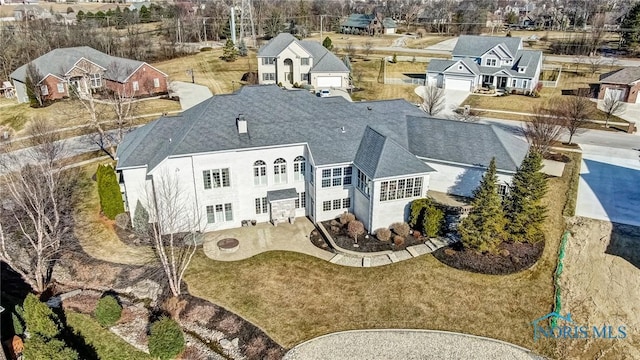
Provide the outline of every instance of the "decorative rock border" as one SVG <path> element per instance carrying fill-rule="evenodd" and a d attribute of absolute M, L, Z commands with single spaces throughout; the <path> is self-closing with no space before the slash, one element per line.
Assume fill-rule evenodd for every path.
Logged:
<path fill-rule="evenodd" d="M 458 242 L 458 239 L 452 238 L 436 238 L 428 239 L 424 244 L 409 246 L 406 250 L 394 251 L 390 250 L 366 253 L 354 251 L 342 248 L 336 244 L 332 237 L 321 223 L 316 224 L 321 233 L 338 253 L 332 257 L 329 261 L 334 264 L 352 267 L 374 267 L 386 265 L 410 259 L 430 253 L 438 249 L 449 245 Z"/>

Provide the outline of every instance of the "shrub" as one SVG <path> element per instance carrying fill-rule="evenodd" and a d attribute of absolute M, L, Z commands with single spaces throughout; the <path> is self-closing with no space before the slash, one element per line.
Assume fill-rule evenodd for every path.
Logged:
<path fill-rule="evenodd" d="M 120 188 L 115 171 L 110 165 L 99 165 L 96 175 L 98 190 L 102 211 L 105 216 L 112 220 L 119 214 L 124 212 L 124 206 L 121 195 Z"/>
<path fill-rule="evenodd" d="M 22 320 L 16 313 L 12 313 L 12 321 L 15 335 L 22 336 L 24 333 L 24 326 Z"/>
<path fill-rule="evenodd" d="M 133 223 L 133 227 L 135 232 L 140 235 L 144 235 L 148 232 L 149 224 L 149 215 L 147 211 L 138 199 L 136 206 L 134 214 Z"/>
<path fill-rule="evenodd" d="M 238 333 L 242 327 L 242 323 L 238 317 L 233 315 L 228 315 L 221 320 L 217 327 L 223 332 L 228 335 L 232 335 Z"/>
<path fill-rule="evenodd" d="M 393 239 L 395 246 L 402 246 L 404 244 L 405 240 L 405 238 L 399 235 L 395 235 Z"/>
<path fill-rule="evenodd" d="M 427 237 L 435 237 L 439 235 L 441 231 L 444 226 L 444 222 L 445 216 L 444 212 L 432 204 L 430 204 L 425 208 L 425 212 L 423 226 L 424 232 Z"/>
<path fill-rule="evenodd" d="M 354 215 L 350 213 L 346 212 L 342 214 L 341 214 L 339 219 L 341 224 L 344 225 L 350 223 L 350 222 L 355 220 L 355 215 Z"/>
<path fill-rule="evenodd" d="M 120 318 L 122 313 L 122 307 L 114 296 L 108 295 L 103 297 L 99 300 L 95 310 L 94 315 L 99 324 L 106 328 L 110 327 L 116 324 Z"/>
<path fill-rule="evenodd" d="M 364 226 L 362 222 L 355 220 L 348 223 L 348 227 L 347 231 L 350 236 L 354 238 L 357 242 L 357 237 L 362 234 L 364 233 Z"/>
<path fill-rule="evenodd" d="M 213 47 L 204 47 L 200 48 L 201 53 L 202 52 L 206 52 L 214 50 L 211 48 Z"/>
<path fill-rule="evenodd" d="M 183 349 L 185 345 L 184 336 L 180 327 L 177 322 L 167 317 L 163 317 L 151 325 L 150 334 L 148 341 L 150 355 L 155 358 L 159 358 L 163 360 L 167 360 L 175 358 Z"/>
<path fill-rule="evenodd" d="M 376 235 L 377 239 L 384 242 L 389 241 L 391 236 L 391 232 L 389 229 L 385 228 L 381 228 L 376 230 Z"/>
<path fill-rule="evenodd" d="M 410 229 L 409 225 L 406 223 L 402 222 L 398 222 L 391 225 L 391 229 L 392 229 L 394 233 L 402 237 L 405 237 L 409 235 Z"/>
<path fill-rule="evenodd" d="M 117 215 L 116 214 L 115 220 L 116 226 L 123 230 L 127 229 L 129 225 L 129 215 L 126 213 L 121 213 Z"/>
<path fill-rule="evenodd" d="M 392 58 L 391 63 L 395 63 L 393 64 L 397 63 L 397 55 L 398 54 L 394 53 Z"/>
<path fill-rule="evenodd" d="M 170 297 L 164 302 L 163 307 L 171 316 L 174 320 L 179 320 L 180 315 L 187 305 L 187 301 L 180 299 L 176 297 Z"/>

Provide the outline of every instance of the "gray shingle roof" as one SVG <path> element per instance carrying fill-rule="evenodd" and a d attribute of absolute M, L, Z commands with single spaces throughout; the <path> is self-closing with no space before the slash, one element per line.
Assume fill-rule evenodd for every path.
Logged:
<path fill-rule="evenodd" d="M 351 14 L 346 21 L 341 24 L 341 26 L 351 27 L 358 28 L 367 28 L 371 22 L 374 18 L 374 15 L 368 14 Z"/>
<path fill-rule="evenodd" d="M 530 78 L 534 77 L 537 66 L 540 61 L 542 56 L 542 52 L 537 50 L 520 50 L 516 52 L 514 64 L 500 67 L 480 66 L 469 58 L 465 58 L 461 60 L 476 74 L 485 75 L 494 75 L 501 71 L 505 71 L 513 77 Z M 435 59 L 430 61 L 426 72 L 443 72 L 458 61 L 454 60 L 447 60 Z M 518 66 L 525 66 L 526 68 L 524 73 L 518 73 Z"/>
<path fill-rule="evenodd" d="M 177 156 L 198 153 L 300 143 L 307 143 L 316 166 L 353 162 L 359 152 L 363 136 L 368 126 L 386 138 L 381 151 L 373 152 L 378 155 L 377 165 L 371 174 L 375 176 L 389 176 L 407 171 L 414 173 L 429 171 L 415 162 L 416 156 L 427 157 L 442 152 L 442 159 L 471 165 L 494 154 L 499 159 L 498 168 L 508 170 L 515 169 L 514 159 L 522 158 L 521 151 L 508 140 L 500 140 L 497 135 L 476 137 L 476 132 L 489 126 L 457 122 L 450 126 L 448 121 L 427 119 L 424 112 L 404 100 L 394 100 L 359 102 L 352 103 L 340 97 L 320 98 L 306 91 L 282 90 L 273 85 L 260 86 L 246 86 L 233 94 L 215 96 L 183 112 L 181 116 L 163 117 L 126 135 L 117 152 L 118 168 L 134 167 L 147 165 L 148 172 L 169 156 Z M 241 112 L 248 123 L 248 134 L 238 134 L 235 120 Z M 449 150 L 429 150 L 439 146 L 462 149 L 448 156 Z M 499 133 L 501 138 L 513 135 Z M 461 138 L 456 131 L 467 134 Z M 455 125 L 454 131 L 447 130 Z M 470 145 L 475 142 L 477 149 Z"/>
<path fill-rule="evenodd" d="M 448 60 L 434 59 L 429 62 L 427 69 L 427 72 L 442 72 L 454 64 L 457 63 L 457 60 Z"/>
<path fill-rule="evenodd" d="M 396 23 L 393 19 L 389 18 L 384 18 L 383 21 L 383 27 L 386 28 L 395 28 L 397 27 Z"/>
<path fill-rule="evenodd" d="M 521 38 L 515 37 L 503 37 L 485 36 L 465 35 L 461 35 L 458 40 L 452 52 L 452 56 L 480 56 L 492 48 L 499 44 L 504 44 L 514 57 L 521 44 Z"/>
<path fill-rule="evenodd" d="M 313 66 L 310 72 L 349 72 L 349 70 L 339 58 L 325 48 L 320 43 L 313 41 L 299 41 L 292 35 L 288 33 L 280 33 L 258 51 L 258 57 L 276 57 L 294 41 L 312 55 L 313 59 Z"/>
<path fill-rule="evenodd" d="M 267 194 L 267 198 L 269 202 L 274 201 L 288 200 L 292 199 L 296 199 L 298 198 L 298 194 L 295 188 L 287 188 L 289 189 L 274 190 L 268 191 Z"/>
<path fill-rule="evenodd" d="M 599 79 L 601 83 L 622 84 L 630 84 L 636 81 L 640 80 L 640 67 L 628 67 L 612 72 L 601 75 Z"/>
<path fill-rule="evenodd" d="M 83 57 L 88 60 L 97 64 L 107 69 L 104 75 L 105 79 L 122 82 L 135 70 L 144 63 L 139 61 L 111 56 L 94 49 L 86 46 L 81 47 L 63 48 L 55 49 L 37 58 L 32 61 L 42 75 L 52 74 L 61 77 L 72 68 L 75 63 Z M 26 82 L 26 73 L 27 63 L 14 71 L 10 76 L 12 78 L 22 82 Z M 117 63 L 116 67 L 112 66 Z"/>
<path fill-rule="evenodd" d="M 525 157 L 528 150 L 528 144 L 524 141 L 495 126 L 490 125 L 449 120 L 408 116 L 407 121 L 408 134 L 426 134 L 422 136 L 409 136 L 409 151 L 419 157 L 436 160 L 487 167 L 492 157 L 496 157 L 496 165 L 499 170 L 515 171 Z"/>
<path fill-rule="evenodd" d="M 275 37 L 270 40 L 267 44 L 260 48 L 257 54 L 258 57 L 275 57 L 279 55 L 291 42 L 298 41 L 295 37 L 289 33 L 280 33 Z"/>
<path fill-rule="evenodd" d="M 417 158 L 407 150 L 391 139 L 368 126 L 365 130 L 354 160 L 354 164 L 370 178 L 374 179 L 426 172 L 431 172 L 435 170 L 433 169 Z"/>

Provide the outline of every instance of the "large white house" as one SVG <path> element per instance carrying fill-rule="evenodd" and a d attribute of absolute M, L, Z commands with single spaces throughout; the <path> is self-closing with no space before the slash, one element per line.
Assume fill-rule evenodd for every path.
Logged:
<path fill-rule="evenodd" d="M 542 52 L 537 50 L 523 50 L 522 38 L 512 37 L 498 37 L 461 35 L 458 40 L 452 52 L 452 60 L 432 60 L 427 67 L 426 77 L 428 84 L 447 89 L 468 91 L 472 92 L 478 88 L 483 87 L 505 90 L 513 90 L 520 93 L 530 93 L 535 89 L 538 83 L 542 66 Z"/>
<path fill-rule="evenodd" d="M 496 158 L 499 180 L 503 186 L 508 183 L 528 151 L 526 142 L 494 126 L 430 118 L 418 108 L 404 100 L 349 102 L 341 97 L 320 98 L 302 90 L 283 90 L 275 86 L 244 86 L 234 94 L 214 96 L 177 116 L 165 116 L 126 135 L 117 152 L 117 170 L 120 174 L 124 199 L 132 217 L 139 200 L 145 198 L 145 191 L 155 191 L 161 176 L 176 176 L 183 188 L 184 199 L 189 199 L 205 214 L 198 230 L 205 231 L 238 227 L 246 220 L 281 222 L 294 217 L 307 216 L 315 222 L 331 219 L 346 211 L 354 213 L 370 231 L 407 219 L 410 202 L 432 190 L 467 196 L 475 189 L 492 157 Z"/>
<path fill-rule="evenodd" d="M 323 88 L 346 89 L 349 85 L 349 69 L 340 59 L 317 42 L 311 41 L 302 41 L 297 39 L 289 33 L 282 33 L 272 39 L 258 51 L 257 57 L 258 61 L 258 75 L 260 84 L 279 84 L 290 89 L 294 84 L 303 85 L 310 85 L 315 88 Z"/>

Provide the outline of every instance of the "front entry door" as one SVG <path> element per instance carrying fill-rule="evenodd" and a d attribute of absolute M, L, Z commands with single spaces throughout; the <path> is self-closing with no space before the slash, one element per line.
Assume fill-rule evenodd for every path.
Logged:
<path fill-rule="evenodd" d="M 498 84 L 497 88 L 502 89 L 506 88 L 507 87 L 507 83 L 508 79 L 507 77 L 498 77 Z"/>

